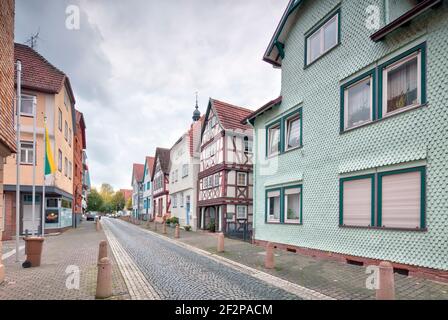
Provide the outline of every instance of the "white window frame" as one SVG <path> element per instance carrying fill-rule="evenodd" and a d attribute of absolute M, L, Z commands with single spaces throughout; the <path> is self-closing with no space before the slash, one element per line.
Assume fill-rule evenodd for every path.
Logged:
<path fill-rule="evenodd" d="M 308 65 L 312 63 L 318 59 L 326 53 L 338 45 L 339 41 L 339 13 L 336 13 L 330 18 L 318 29 L 311 34 L 306 37 L 307 45 L 307 58 L 306 65 Z M 325 50 L 324 48 L 325 44 L 324 33 L 325 27 L 326 27 L 334 21 L 335 19 L 336 21 L 336 34 L 335 32 L 336 40 L 335 45 Z M 312 38 L 319 33 L 320 48 L 319 53 L 314 59 L 315 60 L 311 60 L 311 38 Z"/>
<path fill-rule="evenodd" d="M 421 64 L 421 50 L 419 50 L 411 54 L 386 67 L 382 70 L 383 76 L 382 83 L 383 81 L 382 96 L 382 117 L 386 117 L 392 115 L 403 112 L 421 105 L 422 97 L 422 87 Z M 393 70 L 399 67 L 405 63 L 409 61 L 414 59 L 416 56 L 417 58 L 417 103 L 410 105 L 406 106 L 391 112 L 387 112 L 387 95 L 388 73 Z"/>
<path fill-rule="evenodd" d="M 220 184 L 220 174 L 218 173 L 217 172 L 214 176 L 214 182 L 215 186 L 219 186 Z"/>
<path fill-rule="evenodd" d="M 270 157 L 275 156 L 280 154 L 281 140 L 281 124 L 279 123 L 275 123 L 277 124 L 274 124 L 268 128 L 268 153 L 267 151 L 268 157 Z M 279 131 L 278 138 L 279 136 L 278 143 L 278 147 L 276 152 L 271 152 L 272 146 L 271 148 L 272 143 L 271 138 L 271 130 L 274 130 L 272 129 L 276 129 Z"/>
<path fill-rule="evenodd" d="M 253 141 L 248 137 L 247 136 L 247 140 L 243 138 L 244 148 L 244 152 L 250 154 L 254 153 L 253 152 Z"/>
<path fill-rule="evenodd" d="M 299 121 L 299 126 L 301 126 L 301 117 L 300 113 L 298 113 L 293 115 L 292 115 L 286 119 L 285 120 L 286 127 L 285 134 L 285 151 L 288 151 L 296 149 L 301 147 L 300 141 L 301 139 L 300 134 L 301 136 L 300 127 L 299 128 L 299 145 L 297 146 L 288 148 L 288 144 L 290 133 L 289 122 L 296 119 L 297 120 Z"/>
<path fill-rule="evenodd" d="M 278 190 L 267 191 L 267 221 L 269 222 L 280 223 L 281 211 L 281 192 L 282 191 Z M 275 219 L 273 215 L 270 215 L 270 198 L 278 198 L 280 210 L 279 213 L 279 217 Z M 278 196 L 269 196 L 269 193 L 274 193 L 272 192 L 277 192 L 279 193 Z"/>
<path fill-rule="evenodd" d="M 368 123 L 372 121 L 373 95 L 373 86 L 374 86 L 372 74 L 344 88 L 344 129 L 350 129 L 359 127 Z M 349 127 L 348 125 L 348 121 L 349 103 L 348 105 L 349 97 L 349 89 L 362 83 L 367 81 L 367 79 L 370 83 L 370 106 L 369 119 L 362 123 L 354 126 Z"/>
<path fill-rule="evenodd" d="M 247 220 L 248 212 L 248 207 L 244 205 L 237 205 L 236 208 L 236 219 L 239 220 Z M 241 218 L 240 214 L 239 209 L 244 209 L 244 214 Z"/>
<path fill-rule="evenodd" d="M 284 219 L 285 223 L 292 223 L 299 224 L 300 222 L 301 211 L 302 205 L 301 203 L 302 199 L 302 191 L 300 187 L 296 187 L 298 188 L 285 189 L 284 194 L 284 211 L 285 209 L 284 215 Z M 294 189 L 298 189 L 298 193 L 291 193 L 299 197 L 299 217 L 296 219 L 288 219 L 287 211 L 288 207 L 288 195 L 291 195 L 287 193 L 287 192 Z"/>
<path fill-rule="evenodd" d="M 25 160 L 22 156 L 21 159 L 21 164 L 30 165 L 34 164 L 33 163 L 33 159 L 30 155 L 30 153 L 33 153 L 33 142 L 24 141 L 20 142 L 21 150 L 21 151 L 25 151 Z M 27 145 L 32 147 L 29 148 L 25 148 L 22 146 Z"/>
<path fill-rule="evenodd" d="M 236 181 L 237 186 L 247 186 L 248 182 L 247 180 L 248 178 L 247 172 L 237 172 Z M 239 179 L 239 177 L 240 175 L 244 175 L 244 184 L 240 184 Z"/>
<path fill-rule="evenodd" d="M 182 177 L 184 178 L 188 176 L 189 174 L 189 165 L 187 164 L 183 164 L 182 169 Z"/>
<path fill-rule="evenodd" d="M 68 140 L 68 123 L 69 122 L 65 121 L 64 126 L 64 137 L 67 142 Z"/>
<path fill-rule="evenodd" d="M 36 106 L 38 105 L 34 106 L 34 100 L 36 97 L 32 95 L 24 94 L 21 95 L 22 103 L 20 113 L 20 115 L 30 117 L 34 117 L 35 110 L 33 109 L 38 107 Z M 32 112 L 30 113 L 24 112 L 22 111 L 23 103 L 24 101 L 29 102 L 31 103 L 32 107 Z"/>

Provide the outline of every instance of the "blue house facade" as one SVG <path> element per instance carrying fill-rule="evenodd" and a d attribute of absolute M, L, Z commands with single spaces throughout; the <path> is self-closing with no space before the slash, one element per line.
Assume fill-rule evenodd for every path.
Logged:
<path fill-rule="evenodd" d="M 386 260 L 412 273 L 448 277 L 448 129 L 448 94 L 446 80 L 448 69 L 448 4 L 442 1 L 336 0 L 309 1 L 291 0 L 264 56 L 265 61 L 282 70 L 281 95 L 244 119 L 255 128 L 255 144 L 254 238 L 259 244 L 269 241 L 289 250 L 368 264 Z"/>

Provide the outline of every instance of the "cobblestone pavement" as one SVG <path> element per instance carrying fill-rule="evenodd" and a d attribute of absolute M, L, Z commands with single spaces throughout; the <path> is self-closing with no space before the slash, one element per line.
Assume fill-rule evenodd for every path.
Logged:
<path fill-rule="evenodd" d="M 95 231 L 95 226 L 93 222 L 84 221 L 79 228 L 69 230 L 61 235 L 46 237 L 44 247 L 41 267 L 25 269 L 20 266 L 25 259 L 24 250 L 21 251 L 19 264 L 15 262 L 15 254 L 3 261 L 6 269 L 6 279 L 0 286 L 0 300 L 69 300 L 73 299 L 82 300 L 95 299 L 97 269 L 98 247 L 100 241 L 105 239 L 104 233 Z M 113 276 L 113 299 L 125 299 L 129 298 L 127 288 L 123 278 L 117 267 L 113 255 L 109 253 L 112 262 Z M 67 290 L 66 281 L 69 275 L 65 273 L 68 265 L 78 266 L 80 270 L 80 289 Z M 8 242 L 6 248 L 15 249 L 13 242 Z"/>
<path fill-rule="evenodd" d="M 181 247 L 156 235 L 146 232 L 140 228 L 120 220 L 108 219 L 102 219 L 102 223 L 114 236 L 127 253 L 138 266 L 160 299 L 169 299 L 173 300 L 186 299 L 198 300 L 203 299 L 256 299 L 260 300 L 267 299 L 299 299 L 298 296 L 254 278 L 249 275 L 222 264 L 207 257 Z"/>
<path fill-rule="evenodd" d="M 305 255 L 278 250 L 275 253 L 276 268 L 272 270 L 264 269 L 264 262 L 265 252 L 264 248 L 241 241 L 225 238 L 225 253 L 217 254 L 216 249 L 217 240 L 216 234 L 205 232 L 188 232 L 181 230 L 180 238 L 176 240 L 220 256 L 268 273 L 336 299 L 351 300 L 375 299 L 375 291 L 366 289 L 365 285 L 367 276 L 365 267 L 347 264 L 335 261 L 314 258 Z M 396 294 L 397 299 L 422 300 L 448 300 L 448 283 L 444 283 L 425 279 L 395 274 Z M 174 228 L 167 228 L 169 238 L 174 238 Z M 157 231 L 161 235 L 162 228 L 159 224 Z M 152 222 L 149 229 L 154 232 Z M 148 228 L 143 223 L 140 228 Z"/>

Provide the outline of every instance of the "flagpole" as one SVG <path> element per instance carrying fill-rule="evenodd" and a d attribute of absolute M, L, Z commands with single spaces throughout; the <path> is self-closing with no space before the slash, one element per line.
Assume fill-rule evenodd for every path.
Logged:
<path fill-rule="evenodd" d="M 36 157 L 37 159 L 36 150 L 36 126 L 37 108 L 36 97 L 33 97 L 33 102 L 32 100 L 33 106 L 33 163 L 32 184 L 32 227 L 31 234 L 32 236 L 37 235 L 37 233 L 35 220 L 36 192 Z"/>
<path fill-rule="evenodd" d="M 41 236 L 44 237 L 45 233 L 45 217 L 46 197 L 45 191 L 46 185 L 46 174 L 45 170 L 46 164 L 46 152 L 47 140 L 46 117 L 44 114 L 44 142 L 43 163 L 43 177 L 42 198 L 42 207 L 41 228 Z"/>
<path fill-rule="evenodd" d="M 20 174 L 21 156 L 20 133 L 20 124 L 21 96 L 21 79 L 22 67 L 21 62 L 19 59 L 17 62 L 17 86 L 16 109 L 16 130 L 17 142 L 16 140 L 17 148 L 16 161 L 17 165 L 16 172 L 16 262 L 19 262 L 19 252 L 20 230 Z"/>

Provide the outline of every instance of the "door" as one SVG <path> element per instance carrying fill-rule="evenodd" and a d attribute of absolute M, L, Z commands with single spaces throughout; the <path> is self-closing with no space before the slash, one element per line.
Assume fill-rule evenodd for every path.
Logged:
<path fill-rule="evenodd" d="M 187 196 L 186 199 L 186 225 L 190 225 L 190 196 Z"/>
<path fill-rule="evenodd" d="M 32 201 L 32 195 L 22 195 L 22 233 L 25 234 L 28 232 L 28 234 L 39 234 L 40 223 L 41 219 L 41 214 L 42 214 L 40 206 L 40 195 L 36 195 L 35 210 L 34 225 L 33 227 L 32 208 L 33 210 Z"/>

